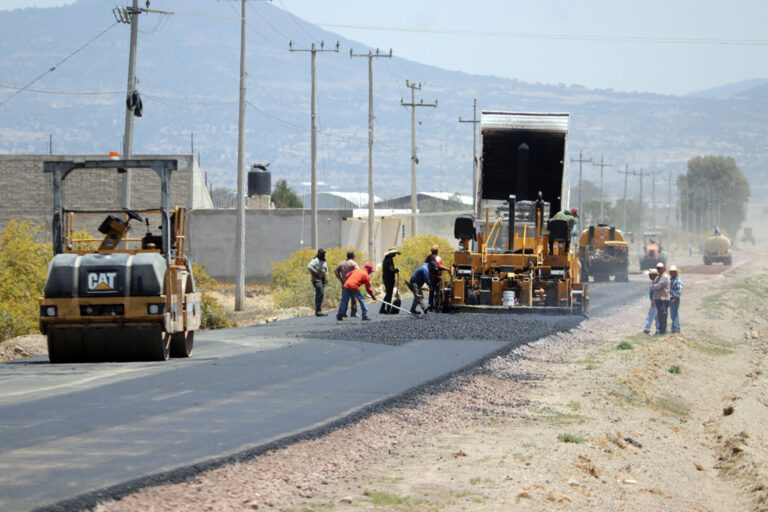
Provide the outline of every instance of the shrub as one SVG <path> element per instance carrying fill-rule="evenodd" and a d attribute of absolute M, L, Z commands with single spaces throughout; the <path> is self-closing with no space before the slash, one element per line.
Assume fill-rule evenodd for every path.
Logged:
<path fill-rule="evenodd" d="M 314 307 L 314 289 L 307 266 L 316 254 L 316 250 L 312 248 L 303 248 L 293 253 L 290 257 L 272 264 L 271 274 L 272 278 L 271 288 L 274 295 L 274 303 L 276 308 L 304 307 Z M 337 307 L 341 297 L 341 284 L 332 273 L 339 263 L 346 259 L 346 253 L 351 250 L 355 252 L 357 262 L 362 266 L 367 260 L 367 255 L 358 251 L 354 247 L 326 248 L 326 260 L 329 270 L 328 284 L 325 289 L 324 305 L 330 307 Z"/>
<path fill-rule="evenodd" d="M 623 341 L 615 347 L 619 350 L 631 350 L 634 348 L 631 343 L 630 343 L 626 341 Z"/>
<path fill-rule="evenodd" d="M 568 433 L 562 433 L 557 436 L 557 438 L 560 442 L 580 444 L 586 442 L 586 439 L 580 436 Z"/>
<path fill-rule="evenodd" d="M 414 271 L 425 262 L 425 259 L 430 253 L 431 246 L 436 244 L 439 248 L 439 253 L 443 261 L 443 265 L 449 268 L 453 265 L 453 258 L 454 248 L 449 241 L 436 235 L 428 234 L 411 237 L 405 239 L 400 249 L 401 254 L 395 257 L 395 264 L 400 270 L 401 293 L 407 290 L 406 283 Z M 381 284 L 381 272 L 377 272 L 374 276 L 374 284 L 377 286 Z"/>
<path fill-rule="evenodd" d="M 52 251 L 50 243 L 40 243 L 35 240 L 42 226 L 35 227 L 28 222 L 18 219 L 12 219 L 0 234 L 0 340 L 26 334 L 38 332 L 39 305 L 38 298 L 42 296 L 49 262 L 52 257 Z"/>
<path fill-rule="evenodd" d="M 681 372 L 681 370 L 679 366 L 677 365 L 672 365 L 666 370 L 670 373 L 675 374 L 680 374 Z"/>
<path fill-rule="evenodd" d="M 205 265 L 198 265 L 192 261 L 191 265 L 197 291 L 201 294 L 201 328 L 214 329 L 230 327 L 232 323 L 230 316 L 226 311 L 224 307 L 211 293 L 215 290 L 218 285 L 217 281 L 205 272 Z"/>

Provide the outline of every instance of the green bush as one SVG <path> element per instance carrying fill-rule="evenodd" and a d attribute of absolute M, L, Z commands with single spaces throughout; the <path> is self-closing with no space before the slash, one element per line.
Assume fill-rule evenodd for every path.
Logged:
<path fill-rule="evenodd" d="M 16 336 L 38 332 L 39 306 L 38 300 L 43 294 L 48 264 L 52 256 L 51 243 L 37 243 L 36 239 L 42 226 L 34 226 L 28 222 L 18 219 L 12 219 L 0 233 L 0 341 Z"/>
<path fill-rule="evenodd" d="M 274 295 L 274 305 L 278 309 L 303 306 L 314 308 L 314 288 L 311 283 L 311 277 L 306 267 L 316 254 L 316 250 L 311 248 L 303 248 L 293 253 L 290 257 L 280 261 L 272 263 L 271 275 L 272 277 L 271 288 Z M 355 252 L 357 261 L 361 267 L 365 264 L 367 255 L 358 251 L 354 247 L 326 248 L 326 260 L 329 270 L 328 284 L 325 289 L 324 306 L 329 307 L 338 307 L 341 296 L 341 284 L 333 273 L 337 265 L 346 258 L 346 253 L 351 250 Z"/>
<path fill-rule="evenodd" d="M 401 293 L 408 291 L 406 283 L 417 268 L 425 262 L 426 257 L 430 254 L 431 246 L 437 244 L 439 248 L 439 254 L 445 267 L 451 268 L 453 262 L 454 246 L 447 240 L 436 235 L 428 234 L 406 238 L 400 248 L 401 254 L 395 257 L 395 264 L 400 270 L 400 277 Z M 380 270 L 374 276 L 374 285 L 377 286 L 382 283 Z"/>
<path fill-rule="evenodd" d="M 230 316 L 226 311 L 224 307 L 211 293 L 215 290 L 218 285 L 217 281 L 205 272 L 205 265 L 198 265 L 192 261 L 191 265 L 197 291 L 201 294 L 201 328 L 212 329 L 226 328 L 232 326 L 232 322 Z"/>
<path fill-rule="evenodd" d="M 619 350 L 631 350 L 634 348 L 631 343 L 630 343 L 626 341 L 622 341 L 622 342 L 618 344 L 616 348 Z"/>

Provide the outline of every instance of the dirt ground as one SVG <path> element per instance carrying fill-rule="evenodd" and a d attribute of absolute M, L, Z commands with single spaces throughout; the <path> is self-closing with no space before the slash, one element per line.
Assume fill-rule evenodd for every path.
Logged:
<path fill-rule="evenodd" d="M 713 511 L 768 510 L 768 433 L 768 377 L 763 372 L 768 351 L 765 335 L 768 330 L 768 266 L 763 254 L 742 255 L 745 263 L 723 274 L 684 273 L 685 288 L 681 311 L 683 333 L 651 337 L 640 333 L 649 302 L 644 297 L 606 317 L 590 319 L 571 331 L 537 341 L 387 409 L 320 438 L 299 442 L 241 463 L 231 464 L 199 475 L 192 481 L 148 488 L 117 501 L 100 504 L 97 511 L 168 510 L 446 510 L 670 510 Z"/>

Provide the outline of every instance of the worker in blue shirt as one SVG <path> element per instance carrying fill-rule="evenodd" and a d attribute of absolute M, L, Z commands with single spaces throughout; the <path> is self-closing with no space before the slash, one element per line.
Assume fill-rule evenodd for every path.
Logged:
<path fill-rule="evenodd" d="M 424 263 L 415 270 L 407 284 L 414 296 L 414 299 L 411 307 L 410 312 L 414 314 L 418 314 L 416 307 L 421 306 L 421 308 L 425 315 L 428 309 L 424 306 L 424 297 L 422 287 L 424 284 L 430 285 L 429 263 Z"/>

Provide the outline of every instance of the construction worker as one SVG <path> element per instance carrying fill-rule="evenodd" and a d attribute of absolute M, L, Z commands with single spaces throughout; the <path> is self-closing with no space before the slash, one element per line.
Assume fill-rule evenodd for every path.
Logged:
<path fill-rule="evenodd" d="M 311 260 L 307 267 L 311 277 L 311 281 L 315 289 L 315 317 L 328 316 L 321 311 L 322 301 L 324 297 L 324 288 L 327 284 L 328 268 L 325 258 L 325 249 L 319 249 L 315 258 Z"/>
<path fill-rule="evenodd" d="M 423 296 L 422 287 L 425 283 L 429 286 L 430 282 L 430 278 L 428 264 L 424 263 L 415 270 L 407 284 L 414 296 L 414 299 L 410 311 L 413 314 L 418 314 L 416 309 L 418 305 L 420 307 L 425 315 L 428 311 L 423 302 L 424 297 Z"/>
<path fill-rule="evenodd" d="M 550 220 L 566 220 L 568 224 L 568 230 L 570 234 L 573 230 L 573 229 L 576 224 L 578 216 L 578 212 L 577 208 L 572 208 L 570 211 L 566 210 L 562 210 L 556 213 Z"/>
<path fill-rule="evenodd" d="M 570 210 L 562 210 L 556 213 L 550 220 L 565 220 L 567 223 L 569 238 L 574 236 L 574 231 L 578 216 L 578 212 L 577 208 L 573 208 Z M 553 253 L 553 240 L 549 239 L 549 249 L 550 253 Z M 565 251 L 568 251 L 570 244 L 570 239 L 566 241 Z"/>
<path fill-rule="evenodd" d="M 430 279 L 429 296 L 429 309 L 434 311 L 438 309 L 438 304 L 437 304 L 440 285 L 442 281 L 442 272 L 445 271 L 451 273 L 452 270 L 442 265 L 442 260 L 439 255 L 439 246 L 435 244 L 431 248 L 431 252 L 424 261 L 428 266 Z"/>
<path fill-rule="evenodd" d="M 381 314 L 391 314 L 393 307 L 383 303 L 385 302 L 391 304 L 392 302 L 396 276 L 399 272 L 399 268 L 396 267 L 394 261 L 394 257 L 400 254 L 396 247 L 391 247 L 385 255 L 382 264 L 382 280 L 385 287 L 385 294 L 384 301 L 381 305 L 379 312 Z"/>
<path fill-rule="evenodd" d="M 342 299 L 336 317 L 338 321 L 341 321 L 346 312 L 348 302 L 350 299 L 357 300 L 360 304 L 362 315 L 362 320 L 366 321 L 370 320 L 364 297 L 360 290 L 360 286 L 364 285 L 372 299 L 376 300 L 375 294 L 371 288 L 370 275 L 374 272 L 374 268 L 370 263 L 366 263 L 363 269 L 355 269 L 350 273 L 345 282 L 343 288 Z"/>
<path fill-rule="evenodd" d="M 355 255 L 353 251 L 348 251 L 346 255 L 346 260 L 343 261 L 335 268 L 334 273 L 338 280 L 340 281 L 343 294 L 343 287 L 349 273 L 360 267 L 354 259 Z M 351 317 L 357 317 L 357 302 L 352 299 L 351 310 Z M 343 316 L 347 317 L 346 310 Z"/>
<path fill-rule="evenodd" d="M 667 316 L 670 300 L 670 279 L 669 275 L 666 271 L 664 263 L 660 262 L 657 265 L 658 275 L 654 281 L 652 286 L 653 290 L 653 299 L 657 309 L 657 313 L 658 329 L 656 333 L 660 335 L 666 334 L 667 320 Z"/>
<path fill-rule="evenodd" d="M 658 331 L 657 309 L 654 302 L 653 297 L 654 290 L 652 285 L 658 275 L 658 271 L 655 269 L 649 269 L 648 274 L 649 278 L 652 284 L 649 289 L 649 294 L 650 306 L 647 314 L 645 327 L 643 331 L 646 334 L 650 334 L 651 325 L 655 322 L 656 327 L 656 331 Z"/>
<path fill-rule="evenodd" d="M 680 331 L 679 309 L 681 296 L 683 288 L 683 283 L 679 275 L 679 271 L 675 265 L 671 265 L 669 268 L 670 280 L 670 305 L 671 329 L 671 333 L 679 333 Z"/>

